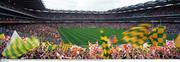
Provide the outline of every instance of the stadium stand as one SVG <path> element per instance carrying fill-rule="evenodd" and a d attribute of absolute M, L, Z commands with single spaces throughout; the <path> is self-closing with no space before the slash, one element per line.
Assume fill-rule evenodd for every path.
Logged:
<path fill-rule="evenodd" d="M 123 20 L 127 21 L 133 20 L 131 21 L 138 20 L 170 20 L 175 21 L 178 19 L 179 21 L 180 8 L 179 10 L 180 1 L 176 0 L 162 0 L 150 1 L 145 3 L 141 3 L 136 5 L 131 5 L 131 6 L 114 9 L 106 11 L 88 11 L 70 10 L 56 10 L 46 9 L 42 4 L 41 0 L 31 0 L 33 1 L 23 0 L 22 2 L 18 1 L 8 0 L 9 1 L 3 0 L 2 1 L 0 5 L 0 8 L 4 10 L 1 10 L 1 15 L 5 17 L 5 19 L 3 18 L 0 19 L 2 20 L 6 20 L 6 18 L 11 18 L 19 20 L 23 19 L 30 20 L 42 21 L 43 19 L 43 23 L 45 21 L 49 21 L 53 22 L 51 20 L 63 22 L 62 21 L 98 21 L 96 20 L 105 21 L 116 21 Z M 9 10 L 7 12 L 7 9 L 11 9 Z M 24 7 L 21 7 L 22 6 Z"/>

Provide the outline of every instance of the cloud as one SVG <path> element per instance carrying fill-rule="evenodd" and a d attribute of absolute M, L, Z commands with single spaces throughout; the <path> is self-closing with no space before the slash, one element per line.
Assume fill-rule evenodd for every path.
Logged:
<path fill-rule="evenodd" d="M 143 3 L 149 1 L 154 1 L 152 0 L 43 0 L 43 2 L 46 7 L 46 8 L 60 10 L 94 10 L 101 11 L 117 8 L 127 6 L 136 4 L 141 3 Z"/>

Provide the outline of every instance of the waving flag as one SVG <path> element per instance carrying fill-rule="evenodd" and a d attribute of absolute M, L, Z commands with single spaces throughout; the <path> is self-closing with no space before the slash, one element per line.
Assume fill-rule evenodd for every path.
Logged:
<path fill-rule="evenodd" d="M 63 51 L 64 52 L 68 52 L 66 51 L 72 47 L 72 44 L 63 44 L 61 47 Z"/>
<path fill-rule="evenodd" d="M 39 46 L 39 40 L 37 38 L 33 37 L 32 38 L 28 38 L 28 40 L 26 41 L 21 40 L 23 39 L 18 38 L 15 40 L 13 40 L 13 43 L 9 44 L 2 53 L 2 55 L 8 58 L 14 59 L 19 57 L 26 53 L 32 49 L 33 49 Z"/>
<path fill-rule="evenodd" d="M 132 44 L 132 47 L 137 48 L 142 48 L 143 46 L 143 45 L 148 38 L 149 30 L 148 32 L 148 28 L 152 25 L 146 24 L 141 24 L 136 27 L 133 27 L 129 29 L 129 30 L 122 33 L 123 35 L 123 40 L 127 42 Z"/>
<path fill-rule="evenodd" d="M 152 46 L 162 46 L 166 45 L 166 41 L 165 41 L 167 36 L 165 31 L 165 27 L 163 26 L 157 26 L 159 27 L 155 27 L 152 31 L 149 37 L 149 38 L 151 42 Z"/>
<path fill-rule="evenodd" d="M 0 34 L 0 40 L 4 39 L 3 40 L 5 39 L 5 35 L 4 34 Z"/>
<path fill-rule="evenodd" d="M 180 33 L 175 40 L 175 46 L 178 48 L 180 48 Z"/>
<path fill-rule="evenodd" d="M 27 41 L 23 41 L 20 37 L 19 38 L 17 32 L 14 32 L 13 36 L 12 37 L 9 45 L 7 45 L 7 46 L 2 53 L 3 56 L 7 58 L 14 59 L 19 57 L 26 53 L 32 49 L 33 49 L 39 46 L 39 40 L 38 39 L 34 37 L 30 38 L 27 39 Z M 14 35 L 15 34 L 17 35 Z"/>
<path fill-rule="evenodd" d="M 109 43 L 108 45 L 109 41 L 108 37 L 104 35 L 104 31 L 102 30 L 100 31 L 101 35 L 100 40 L 101 38 L 102 44 L 103 54 L 102 55 L 104 59 L 109 59 L 111 55 L 110 54 L 110 47 Z"/>

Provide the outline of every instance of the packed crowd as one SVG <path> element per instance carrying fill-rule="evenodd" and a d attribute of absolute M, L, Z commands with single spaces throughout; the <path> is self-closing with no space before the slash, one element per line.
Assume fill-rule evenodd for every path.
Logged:
<path fill-rule="evenodd" d="M 137 49 L 139 48 L 132 48 L 128 47 L 128 49 L 122 48 L 124 47 L 116 46 L 114 47 L 112 47 L 110 53 L 110 59 L 180 59 L 180 49 L 178 48 L 151 48 L 153 47 L 146 48 L 140 49 L 142 48 Z M 93 53 L 90 52 L 90 49 L 81 49 L 81 48 L 77 50 L 72 50 L 72 48 L 68 48 L 68 50 L 64 52 L 62 48 L 57 48 L 51 51 L 46 51 L 46 47 L 42 45 L 40 45 L 40 47 L 34 49 L 25 54 L 18 58 L 19 59 L 103 59 L 102 55 L 102 51 L 98 51 L 98 50 Z M 1 42 L 0 49 L 0 54 L 6 46 L 7 41 L 3 41 L 1 40 L 2 44 Z M 1 59 L 6 58 L 1 55 L 0 56 Z"/>
<path fill-rule="evenodd" d="M 18 31 L 20 34 L 20 36 L 25 37 L 34 36 L 38 36 L 40 39 L 45 40 L 51 41 L 55 41 L 59 38 L 59 34 L 57 30 L 57 28 L 49 27 L 52 25 L 44 24 L 14 24 L 16 25 L 9 24 L 11 25 L 5 24 L 7 25 L 1 25 L 2 27 L 1 28 L 6 30 L 2 30 L 1 30 L 3 34 L 3 31 L 6 33 L 11 33 L 12 34 L 14 30 Z M 21 34 L 22 32 L 22 36 Z"/>
<path fill-rule="evenodd" d="M 58 19 L 56 20 L 63 19 L 99 19 L 106 18 L 107 20 L 107 18 L 111 19 L 113 18 L 117 18 L 119 17 L 114 15 L 116 14 L 100 14 L 96 13 L 98 14 L 94 13 L 85 13 L 84 15 L 84 12 L 76 13 L 65 13 L 67 12 L 61 13 L 56 12 L 58 13 L 55 12 L 55 13 L 48 12 L 48 13 L 47 13 L 42 12 L 38 14 L 45 19 L 49 18 L 47 19 L 54 19 L 52 20 L 56 19 L 54 20 Z"/>
<path fill-rule="evenodd" d="M 153 51 L 147 51 L 140 49 L 131 49 L 127 52 L 124 50 L 111 51 L 111 58 L 109 59 L 180 59 L 180 54 L 179 49 L 170 49 L 170 51 L 168 52 L 161 51 L 157 50 Z M 97 52 L 95 55 L 88 54 L 90 53 L 87 51 L 83 51 L 83 50 L 76 52 L 78 53 L 72 54 L 73 51 L 69 50 L 68 52 L 62 52 L 60 48 L 57 49 L 53 51 L 47 52 L 43 51 L 43 49 L 38 49 L 27 54 L 22 57 L 24 59 L 103 59 L 103 58 L 100 53 Z"/>

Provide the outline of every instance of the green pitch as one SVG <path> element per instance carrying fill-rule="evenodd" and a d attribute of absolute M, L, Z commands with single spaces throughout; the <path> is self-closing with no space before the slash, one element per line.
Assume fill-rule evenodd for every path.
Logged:
<path fill-rule="evenodd" d="M 122 44 L 126 43 L 122 40 L 122 32 L 126 31 L 123 29 L 107 28 L 67 28 L 61 27 L 60 29 L 59 27 L 59 32 L 63 41 L 66 43 L 70 43 L 78 45 L 83 47 L 87 47 L 88 43 L 88 41 L 92 43 L 96 43 L 96 41 L 98 41 L 100 45 L 102 43 L 99 41 L 101 36 L 100 34 L 100 30 L 103 30 L 106 36 L 111 37 L 109 36 L 116 35 L 118 39 L 118 44 Z M 175 39 L 177 35 L 168 35 L 167 39 L 170 40 L 171 40 Z"/>
<path fill-rule="evenodd" d="M 86 47 L 88 45 L 88 41 L 92 42 L 90 43 L 96 43 L 94 42 L 98 41 L 100 45 L 102 43 L 99 41 L 101 36 L 100 31 L 101 30 L 103 30 L 106 36 L 111 37 L 109 36 L 116 35 L 118 39 L 118 43 L 121 44 L 125 42 L 122 42 L 121 37 L 122 39 L 122 34 L 120 34 L 126 30 L 122 29 L 108 28 L 67 28 L 61 27 L 60 29 L 59 27 L 59 32 L 63 41 L 66 43 L 70 43 L 82 46 L 82 47 Z"/>

